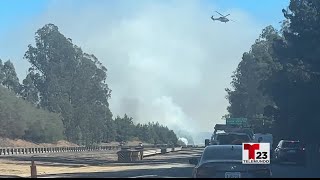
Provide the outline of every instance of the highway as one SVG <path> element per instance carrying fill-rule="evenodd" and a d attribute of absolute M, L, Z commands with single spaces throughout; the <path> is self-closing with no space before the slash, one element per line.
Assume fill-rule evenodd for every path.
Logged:
<path fill-rule="evenodd" d="M 146 158 L 142 161 L 137 163 L 123 164 L 125 163 L 113 163 L 108 165 L 120 167 L 115 170 L 111 171 L 90 172 L 80 173 L 70 173 L 53 175 L 44 175 L 41 177 L 54 177 L 91 178 L 115 177 L 118 178 L 122 177 L 137 178 L 171 178 L 169 177 L 184 178 L 182 177 L 190 178 L 193 166 L 189 165 L 188 161 L 191 157 L 195 157 L 200 156 L 202 149 L 192 149 L 194 150 L 182 151 L 173 153 L 169 153 L 164 155 L 159 155 Z M 307 167 L 303 167 L 291 164 L 272 164 L 273 177 L 278 178 L 293 178 L 297 177 L 306 178 L 311 178 L 320 177 L 320 172 L 315 169 L 308 166 Z"/>

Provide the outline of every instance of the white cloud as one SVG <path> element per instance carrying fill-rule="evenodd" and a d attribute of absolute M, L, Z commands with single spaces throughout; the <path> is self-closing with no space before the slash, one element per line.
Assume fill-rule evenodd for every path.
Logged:
<path fill-rule="evenodd" d="M 236 67 L 241 58 L 243 52 L 248 50 L 260 32 L 263 27 L 244 12 L 236 9 L 221 13 L 230 13 L 235 22 L 226 23 L 212 22 L 210 17 L 216 7 L 206 5 L 201 1 L 133 1 L 111 1 L 90 1 L 86 2 L 82 1 L 54 1 L 40 19 L 33 19 L 31 24 L 25 24 L 18 30 L 12 32 L 8 37 L 15 42 L 6 44 L 6 49 L 15 48 L 7 57 L 22 57 L 26 49 L 26 45 L 33 42 L 34 32 L 47 23 L 53 23 L 57 25 L 62 33 L 73 39 L 74 43 L 81 46 L 85 52 L 95 54 L 108 69 L 108 81 L 113 94 L 110 103 L 111 109 L 114 115 L 122 115 L 126 112 L 140 122 L 153 121 L 158 121 L 163 124 L 173 127 L 178 126 L 194 132 L 203 131 L 212 131 L 214 123 L 221 122 L 221 116 L 225 114 L 228 103 L 226 99 L 224 88 L 229 86 L 231 73 Z M 27 63 L 15 63 L 20 76 L 24 78 Z M 106 6 L 111 2 L 113 6 Z M 79 3 L 83 3 L 79 9 Z M 1 43 L 0 47 L 5 47 Z"/>

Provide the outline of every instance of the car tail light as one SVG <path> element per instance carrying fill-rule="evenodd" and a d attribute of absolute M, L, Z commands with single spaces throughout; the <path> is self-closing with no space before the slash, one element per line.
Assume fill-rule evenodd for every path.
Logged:
<path fill-rule="evenodd" d="M 215 175 L 215 169 L 212 167 L 199 167 L 196 171 L 196 175 L 198 178 L 205 177 L 211 177 Z"/>

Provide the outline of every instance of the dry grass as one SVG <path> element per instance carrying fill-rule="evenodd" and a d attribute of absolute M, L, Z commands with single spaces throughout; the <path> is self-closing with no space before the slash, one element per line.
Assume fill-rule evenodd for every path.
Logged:
<path fill-rule="evenodd" d="M 4 148 L 21 147 L 74 147 L 79 146 L 73 143 L 71 143 L 67 141 L 61 140 L 55 143 L 47 143 L 37 144 L 23 140 L 19 139 L 11 140 L 13 139 L 4 138 L 0 138 L 0 147 Z"/>
<path fill-rule="evenodd" d="M 151 166 L 146 164 L 126 165 L 117 165 L 117 163 L 96 166 L 92 165 L 84 165 L 74 166 L 76 165 L 70 166 L 65 164 L 51 163 L 42 164 L 44 163 L 37 163 L 37 175 L 49 175 L 56 175 L 68 173 L 82 173 L 105 172 L 111 172 L 127 170 L 148 169 L 156 169 L 160 167 L 163 168 L 171 168 L 175 166 L 180 167 L 181 165 L 170 164 L 160 165 L 155 164 Z M 0 159 L 0 169 L 1 175 L 12 176 L 26 177 L 30 177 L 30 168 L 31 162 L 14 161 L 10 160 L 6 160 Z"/>
<path fill-rule="evenodd" d="M 130 168 L 130 166 L 117 166 L 114 167 L 110 166 L 92 166 L 88 165 L 77 167 L 72 166 L 72 167 L 66 165 L 60 164 L 55 164 L 55 166 L 52 166 L 52 164 L 38 164 L 37 167 L 37 174 L 40 175 L 58 174 L 69 173 L 78 173 L 83 172 L 81 173 L 90 172 L 112 171 L 118 171 L 124 168 Z M 0 169 L 1 175 L 13 175 L 23 177 L 30 177 L 30 162 L 12 161 L 0 160 Z"/>

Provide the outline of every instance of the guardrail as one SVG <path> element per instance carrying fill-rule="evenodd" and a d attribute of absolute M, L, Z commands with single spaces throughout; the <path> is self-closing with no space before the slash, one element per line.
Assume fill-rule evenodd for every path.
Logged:
<path fill-rule="evenodd" d="M 1 148 L 0 146 L 0 155 L 6 155 L 25 154 L 35 154 L 63 152 L 74 152 L 93 151 L 97 151 L 112 150 L 116 150 L 120 149 L 120 146 L 93 146 L 91 147 L 42 147 L 22 148 Z"/>
<path fill-rule="evenodd" d="M 131 149 L 131 148 L 135 148 L 138 146 L 95 146 L 87 147 L 82 146 L 78 147 L 41 147 L 21 148 L 1 148 L 0 146 L 0 156 L 9 155 L 28 154 L 36 154 L 51 153 L 70 152 L 75 152 L 94 151 L 101 151 L 116 150 L 120 150 L 120 149 L 125 147 Z M 161 149 L 160 147 L 164 145 L 146 145 L 145 144 L 144 149 L 149 148 L 156 148 L 157 153 L 161 153 Z M 167 148 L 167 152 L 171 152 L 169 150 L 173 148 Z"/>

